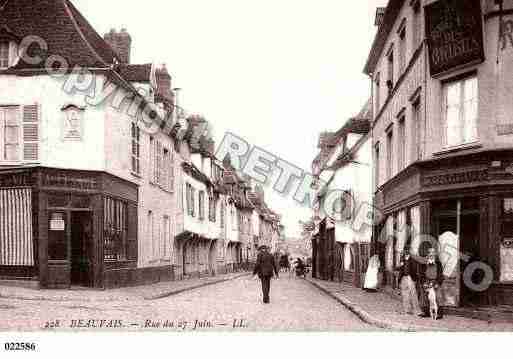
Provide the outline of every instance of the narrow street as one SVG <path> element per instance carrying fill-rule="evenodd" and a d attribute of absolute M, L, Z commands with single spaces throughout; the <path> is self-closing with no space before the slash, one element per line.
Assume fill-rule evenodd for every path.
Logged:
<path fill-rule="evenodd" d="M 271 304 L 265 305 L 261 303 L 260 282 L 252 280 L 250 276 L 223 283 L 186 292 L 173 296 L 157 300 L 118 301 L 112 302 L 73 301 L 63 302 L 15 300 L 0 299 L 0 330 L 36 330 L 44 328 L 47 324 L 54 325 L 58 322 L 58 330 L 89 330 L 87 326 L 93 326 L 92 330 L 145 330 L 190 331 L 204 330 L 215 331 L 269 331 L 273 330 L 294 331 L 366 331 L 375 329 L 365 324 L 340 304 L 302 280 L 289 279 L 287 274 L 278 280 L 272 282 L 271 297 Z"/>

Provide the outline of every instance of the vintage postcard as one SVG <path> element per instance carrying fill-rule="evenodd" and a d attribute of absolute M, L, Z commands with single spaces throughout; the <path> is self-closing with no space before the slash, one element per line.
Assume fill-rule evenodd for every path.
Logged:
<path fill-rule="evenodd" d="M 0 332 L 5 334 L 0 352 L 38 351 L 38 341 L 15 339 L 21 334 L 161 333 L 350 332 L 513 332 L 513 0 L 368 0 L 360 1 L 148 0 L 144 2 L 113 0 L 0 0 Z"/>

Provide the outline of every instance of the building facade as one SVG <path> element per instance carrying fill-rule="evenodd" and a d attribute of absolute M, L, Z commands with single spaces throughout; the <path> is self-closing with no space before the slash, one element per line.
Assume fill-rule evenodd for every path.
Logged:
<path fill-rule="evenodd" d="M 315 186 L 317 190 L 313 226 L 308 232 L 313 231 L 311 239 L 312 245 L 313 277 L 318 279 L 346 282 L 358 287 L 362 285 L 364 273 L 369 259 L 372 228 L 368 226 L 359 226 L 355 229 L 357 212 L 360 207 L 372 202 L 372 151 L 370 130 L 371 105 L 370 100 L 358 115 L 348 121 L 341 129 L 334 133 L 325 132 L 321 134 L 319 142 L 320 153 L 313 163 L 313 170 L 316 180 Z"/>
<path fill-rule="evenodd" d="M 69 0 L 41 0 L 36 8 L 32 0 L 7 1 L 0 10 L 0 279 L 9 282 L 20 281 L 40 288 L 68 288 L 72 286 L 110 288 L 221 273 L 239 268 L 243 255 L 241 241 L 249 241 L 250 233 L 239 231 L 238 210 L 246 210 L 245 217 L 252 218 L 251 204 L 240 200 L 240 193 L 226 185 L 224 165 L 214 157 L 214 142 L 206 135 L 197 136 L 194 130 L 200 118 L 178 116 L 170 76 L 164 65 L 130 63 L 132 39 L 126 30 L 113 30 L 101 37 Z"/>
<path fill-rule="evenodd" d="M 394 270 L 405 247 L 409 245 L 414 254 L 424 255 L 429 244 L 422 238 L 429 237 L 438 246 L 446 278 L 443 289 L 445 306 L 512 304 L 512 255 L 510 225 L 513 178 L 511 156 L 512 125 L 510 116 L 512 103 L 510 98 L 513 46 L 512 35 L 512 1 L 479 0 L 461 1 L 391 1 L 385 9 L 378 10 L 377 32 L 365 69 L 373 83 L 373 106 L 372 135 L 375 168 L 374 183 L 377 228 L 373 243 L 384 264 L 384 281 L 387 286 L 397 288 L 397 274 Z M 465 280 L 467 264 L 466 258 L 477 258 L 491 269 L 483 271 L 488 285 L 475 291 L 477 283 L 472 284 Z"/>

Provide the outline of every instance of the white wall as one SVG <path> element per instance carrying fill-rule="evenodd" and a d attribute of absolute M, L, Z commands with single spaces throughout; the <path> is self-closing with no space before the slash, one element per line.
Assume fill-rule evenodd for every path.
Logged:
<path fill-rule="evenodd" d="M 330 185 L 330 190 L 351 191 L 354 197 L 353 210 L 353 220 L 361 205 L 372 204 L 373 185 L 372 174 L 372 142 L 370 136 L 366 136 L 366 138 L 354 154 L 354 160 L 360 163 L 349 164 L 336 171 L 332 182 Z M 336 241 L 347 243 L 356 242 L 363 242 L 368 243 L 371 239 L 371 229 L 366 225 L 362 232 L 359 228 L 353 228 L 352 221 L 336 222 L 335 232 Z"/>
<path fill-rule="evenodd" d="M 72 104 L 82 107 L 86 107 L 85 94 L 70 95 L 63 90 L 63 82 L 46 75 L 26 77 L 21 76 L 1 75 L 0 80 L 0 88 L 1 94 L 0 105 L 40 105 L 40 132 L 39 159 L 38 163 L 44 166 L 59 168 L 104 171 L 105 167 L 104 140 L 105 105 L 87 108 L 84 114 L 83 129 L 83 141 L 64 141 L 62 136 L 65 116 L 61 109 L 64 105 Z M 103 80 L 102 76 L 98 75 L 99 81 Z"/>

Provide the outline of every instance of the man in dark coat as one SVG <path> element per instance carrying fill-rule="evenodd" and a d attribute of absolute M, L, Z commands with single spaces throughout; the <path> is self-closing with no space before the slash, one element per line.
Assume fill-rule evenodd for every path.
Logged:
<path fill-rule="evenodd" d="M 267 305 L 270 301 L 269 295 L 270 289 L 270 282 L 274 273 L 278 279 L 279 275 L 274 256 L 269 253 L 267 246 L 261 246 L 260 249 L 260 253 L 258 254 L 256 263 L 253 274 L 254 276 L 258 275 L 262 283 L 263 301 Z"/>

